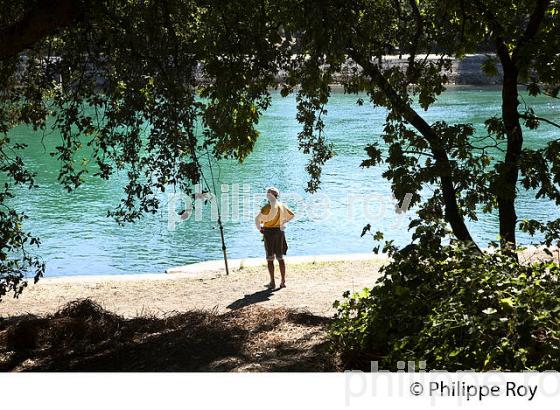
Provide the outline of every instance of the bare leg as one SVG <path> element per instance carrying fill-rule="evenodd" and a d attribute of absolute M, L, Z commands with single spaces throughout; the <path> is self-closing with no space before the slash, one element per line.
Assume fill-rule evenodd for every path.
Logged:
<path fill-rule="evenodd" d="M 282 259 L 278 260 L 281 274 L 281 282 L 280 287 L 285 287 L 285 282 L 286 270 L 285 261 Z"/>
<path fill-rule="evenodd" d="M 267 264 L 270 277 L 270 281 L 269 286 L 273 288 L 275 287 L 274 267 L 274 262 L 273 260 L 271 261 L 267 261 Z"/>

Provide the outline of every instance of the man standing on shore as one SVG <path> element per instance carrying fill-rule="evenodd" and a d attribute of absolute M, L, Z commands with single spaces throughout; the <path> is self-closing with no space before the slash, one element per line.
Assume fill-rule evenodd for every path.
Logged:
<path fill-rule="evenodd" d="M 264 235 L 264 243 L 267 263 L 270 276 L 270 282 L 266 288 L 273 289 L 277 286 L 275 285 L 274 266 L 274 256 L 278 260 L 281 276 L 280 288 L 286 288 L 286 271 L 285 262 L 283 256 L 286 254 L 288 246 L 285 237 L 285 225 L 294 217 L 294 213 L 286 206 L 278 200 L 279 194 L 279 190 L 274 187 L 269 187 L 266 192 L 267 198 L 269 203 L 263 207 L 255 219 L 256 228 Z"/>

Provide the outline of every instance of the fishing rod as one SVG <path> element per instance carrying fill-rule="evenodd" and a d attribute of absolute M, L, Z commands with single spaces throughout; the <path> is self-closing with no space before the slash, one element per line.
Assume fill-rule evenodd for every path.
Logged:
<path fill-rule="evenodd" d="M 216 201 L 216 207 L 218 216 L 218 220 L 217 220 L 220 232 L 221 241 L 225 267 L 226 275 L 229 275 L 229 271 L 227 253 L 227 248 L 225 242 L 224 229 L 221 217 L 221 212 L 219 202 L 217 198 L 216 192 L 215 179 L 208 149 L 206 146 L 206 150 L 210 172 L 212 180 L 212 189 L 214 197 Z M 205 185 L 206 185 L 207 191 L 211 190 L 210 186 L 202 168 L 201 164 L 198 157 L 196 153 L 196 145 L 192 143 L 190 145 L 191 153 L 191 157 L 198 167 L 200 174 Z"/>
<path fill-rule="evenodd" d="M 217 222 L 219 227 L 221 239 L 224 261 L 225 265 L 226 275 L 229 275 L 228 261 L 227 256 L 227 250 L 225 242 L 224 233 L 224 229 L 223 224 L 221 218 L 221 212 L 219 202 L 217 198 L 216 192 L 215 181 L 214 175 L 209 153 L 207 147 L 206 149 L 207 155 L 210 172 L 212 181 L 213 191 L 214 196 L 216 199 L 216 203 L 218 218 Z M 208 189 L 210 189 L 207 182 L 206 178 L 204 178 Z"/>

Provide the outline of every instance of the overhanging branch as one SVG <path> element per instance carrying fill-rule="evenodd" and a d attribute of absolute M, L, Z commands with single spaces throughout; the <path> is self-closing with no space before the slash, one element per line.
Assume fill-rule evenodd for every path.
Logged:
<path fill-rule="evenodd" d="M 537 116 L 533 115 L 528 115 L 522 114 L 521 113 L 520 118 L 527 120 L 533 119 L 547 123 L 555 127 L 560 128 L 560 124 L 542 117 Z"/>
<path fill-rule="evenodd" d="M 408 101 L 402 98 L 384 76 L 376 65 L 372 63 L 368 57 L 364 56 L 351 47 L 349 47 L 348 52 L 349 56 L 357 63 L 361 66 L 364 71 L 384 94 L 391 103 L 392 107 L 407 121 L 420 132 L 427 142 L 439 168 L 441 170 L 439 175 L 445 208 L 446 219 L 450 224 L 455 235 L 459 240 L 472 243 L 478 248 L 466 226 L 457 201 L 458 195 L 453 185 L 452 168 L 449 159 L 439 136 L 434 130 L 411 106 Z"/>
<path fill-rule="evenodd" d="M 7 27 L 0 28 L 0 60 L 4 60 L 15 56 L 19 53 L 30 48 L 35 44 L 44 38 L 57 32 L 61 29 L 72 25 L 79 21 L 83 18 L 85 6 L 82 1 L 64 0 L 39 0 L 33 8 L 26 11 L 20 20 Z"/>

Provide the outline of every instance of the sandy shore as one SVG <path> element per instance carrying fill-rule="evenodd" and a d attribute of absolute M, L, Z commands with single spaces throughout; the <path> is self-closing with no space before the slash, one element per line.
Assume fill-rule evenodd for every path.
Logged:
<path fill-rule="evenodd" d="M 90 298 L 109 311 L 128 317 L 151 315 L 162 317 L 170 313 L 186 312 L 193 309 L 212 310 L 222 313 L 253 305 L 268 308 L 282 308 L 304 310 L 316 315 L 329 317 L 335 312 L 331 305 L 347 290 L 354 292 L 373 285 L 380 275 L 379 268 L 388 261 L 385 255 L 365 254 L 347 254 L 291 257 L 287 259 L 288 267 L 287 289 L 267 291 L 264 286 L 269 280 L 264 258 L 236 259 L 230 260 L 230 276 L 224 274 L 223 261 L 210 261 L 173 268 L 166 273 L 153 274 L 97 276 L 79 276 L 48 278 L 43 279 L 36 285 L 30 284 L 19 299 L 5 298 L 0 304 L 0 316 L 14 316 L 26 314 L 51 314 L 68 302 L 82 298 Z M 545 259 L 560 262 L 560 248 L 555 248 L 552 259 L 543 253 L 542 247 L 531 247 L 520 254 L 520 260 L 525 263 Z M 279 284 L 279 270 L 276 263 L 276 277 Z"/>
<path fill-rule="evenodd" d="M 91 298 L 109 311 L 129 317 L 144 315 L 164 316 L 170 313 L 183 312 L 194 309 L 213 310 L 225 312 L 252 305 L 298 309 L 322 316 L 331 316 L 334 312 L 332 302 L 340 297 L 345 290 L 358 291 L 365 287 L 371 287 L 379 276 L 378 270 L 384 260 L 380 257 L 349 255 L 344 260 L 322 257 L 293 257 L 288 261 L 287 288 L 273 291 L 266 290 L 264 286 L 268 281 L 267 267 L 260 262 L 246 260 L 240 264 L 233 261 L 230 276 L 225 276 L 223 272 L 217 272 L 219 261 L 208 267 L 199 269 L 196 274 L 183 267 L 177 268 L 174 273 L 164 274 L 75 277 L 61 277 L 41 280 L 37 285 L 30 284 L 19 299 L 7 298 L 0 303 L 0 316 L 15 316 L 28 313 L 35 314 L 52 313 L 69 301 L 81 298 Z M 279 270 L 276 264 L 276 276 L 279 277 Z"/>

